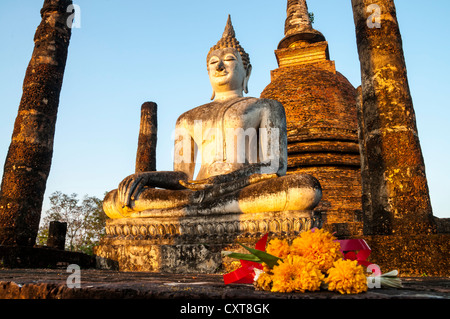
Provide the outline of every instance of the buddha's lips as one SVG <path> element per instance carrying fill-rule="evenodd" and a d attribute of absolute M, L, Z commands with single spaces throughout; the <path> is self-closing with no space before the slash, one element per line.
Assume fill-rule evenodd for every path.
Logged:
<path fill-rule="evenodd" d="M 228 72 L 215 72 L 214 75 L 214 77 L 222 77 L 228 75 Z"/>

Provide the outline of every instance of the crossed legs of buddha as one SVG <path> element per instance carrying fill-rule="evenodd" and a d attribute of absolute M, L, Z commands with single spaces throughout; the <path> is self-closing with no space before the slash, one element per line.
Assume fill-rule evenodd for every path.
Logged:
<path fill-rule="evenodd" d="M 176 190 L 153 188 L 145 187 L 129 207 L 125 207 L 119 202 L 117 189 L 108 193 L 104 200 L 104 209 L 106 214 L 112 218 L 137 217 L 156 217 L 166 215 L 172 215 L 188 216 L 227 213 L 251 213 L 302 210 L 309 210 L 315 207 L 321 199 L 322 195 L 320 184 L 314 177 L 304 174 L 293 174 L 259 181 L 227 193 L 227 187 L 209 188 L 201 190 L 192 190 L 188 189 Z M 241 181 L 235 181 L 234 186 Z"/>

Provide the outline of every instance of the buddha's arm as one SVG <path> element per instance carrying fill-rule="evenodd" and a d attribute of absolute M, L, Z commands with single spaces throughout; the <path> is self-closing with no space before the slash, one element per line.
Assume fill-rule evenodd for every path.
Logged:
<path fill-rule="evenodd" d="M 285 110 L 283 106 L 280 102 L 273 100 L 263 99 L 265 106 L 262 110 L 261 115 L 260 131 L 264 132 L 267 137 L 265 143 L 263 140 L 262 144 L 263 148 L 261 161 L 264 163 L 270 163 L 269 167 L 263 169 L 263 173 L 275 173 L 279 176 L 285 176 L 287 169 L 287 134 Z"/>
<path fill-rule="evenodd" d="M 192 180 L 194 175 L 195 168 L 196 162 L 195 164 L 198 149 L 192 136 L 192 132 L 194 128 L 190 126 L 189 122 L 181 115 L 177 120 L 175 130 L 174 153 L 174 164 L 173 162 L 174 171 L 184 172 L 188 177 L 188 178 L 184 180 Z"/>
<path fill-rule="evenodd" d="M 192 140 L 192 144 L 191 153 L 192 155 L 188 161 L 177 161 L 177 157 L 176 159 L 177 154 L 175 154 L 175 158 L 173 166 L 175 171 L 179 172 L 183 172 L 187 177 L 187 178 L 182 180 L 192 180 L 194 175 L 195 167 L 195 159 L 197 151 L 197 150 L 196 146 L 195 148 Z"/>

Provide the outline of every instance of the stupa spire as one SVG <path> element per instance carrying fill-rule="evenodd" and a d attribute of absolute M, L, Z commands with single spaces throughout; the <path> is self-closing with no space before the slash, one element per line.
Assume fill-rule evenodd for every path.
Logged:
<path fill-rule="evenodd" d="M 308 30 L 312 29 L 312 26 L 309 15 L 306 0 L 287 0 L 287 17 L 285 21 L 285 36 L 287 36 L 306 29 Z"/>
<path fill-rule="evenodd" d="M 280 42 L 277 49 L 286 48 L 299 43 L 311 43 L 325 41 L 325 37 L 318 31 L 313 28 L 310 19 L 306 0 L 287 0 L 287 17 L 285 21 L 285 37 Z"/>

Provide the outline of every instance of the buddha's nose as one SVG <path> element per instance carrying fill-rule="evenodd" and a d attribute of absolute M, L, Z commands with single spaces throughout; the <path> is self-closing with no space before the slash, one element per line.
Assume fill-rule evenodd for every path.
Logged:
<path fill-rule="evenodd" d="M 219 60 L 221 61 L 217 64 L 216 70 L 219 71 L 223 71 L 225 68 L 225 64 L 224 66 L 223 60 Z"/>

